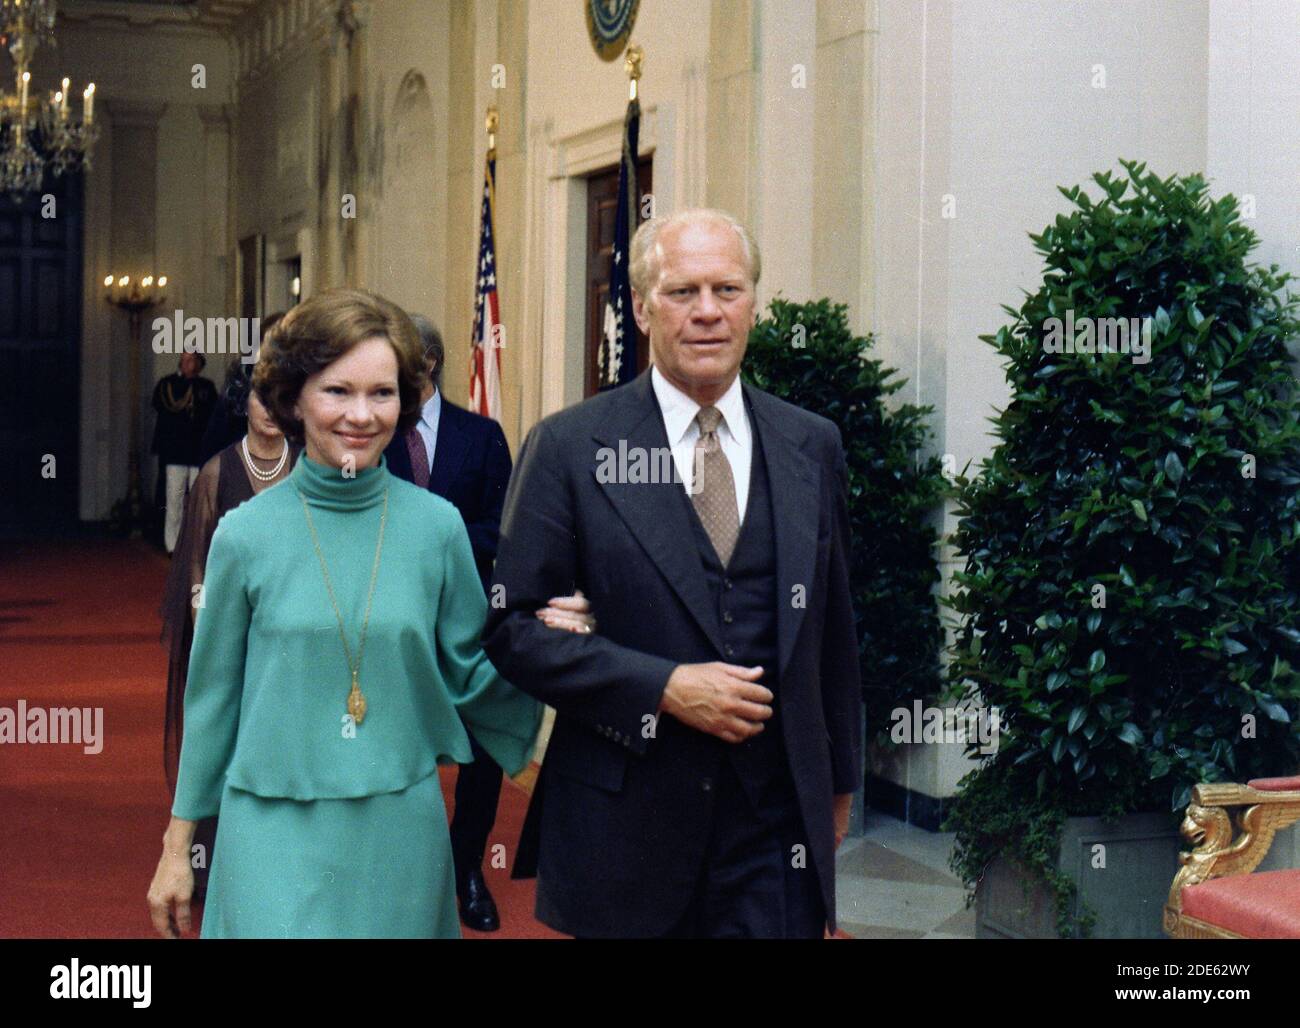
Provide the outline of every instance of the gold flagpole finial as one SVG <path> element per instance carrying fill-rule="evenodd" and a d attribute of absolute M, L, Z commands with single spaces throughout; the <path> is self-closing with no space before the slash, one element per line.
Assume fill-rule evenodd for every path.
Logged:
<path fill-rule="evenodd" d="M 642 74 L 643 51 L 638 45 L 630 45 L 626 52 L 624 66 L 629 79 L 629 102 L 637 100 L 638 92 L 638 81 Z"/>
<path fill-rule="evenodd" d="M 495 148 L 496 134 L 499 122 L 498 108 L 494 105 L 489 105 L 486 113 L 485 125 L 488 136 L 488 153 L 489 157 L 495 157 Z"/>

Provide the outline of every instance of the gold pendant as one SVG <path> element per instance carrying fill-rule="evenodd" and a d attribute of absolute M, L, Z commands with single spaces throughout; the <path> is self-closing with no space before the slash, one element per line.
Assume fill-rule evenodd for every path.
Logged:
<path fill-rule="evenodd" d="M 355 724 L 360 725 L 364 719 L 367 709 L 367 704 L 364 696 L 359 688 L 357 675 L 354 671 L 352 678 L 352 685 L 347 702 L 347 709 Z"/>

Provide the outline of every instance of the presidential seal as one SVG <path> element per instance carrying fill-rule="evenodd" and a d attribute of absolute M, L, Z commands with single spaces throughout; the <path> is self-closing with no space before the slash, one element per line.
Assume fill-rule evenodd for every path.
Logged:
<path fill-rule="evenodd" d="M 613 61 L 619 56 L 627 42 L 633 27 L 640 0 L 584 0 L 587 25 L 592 44 L 598 56 L 605 61 Z"/>

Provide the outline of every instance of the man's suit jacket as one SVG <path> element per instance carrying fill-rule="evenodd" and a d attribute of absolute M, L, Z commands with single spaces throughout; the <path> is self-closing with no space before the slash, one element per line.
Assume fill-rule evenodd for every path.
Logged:
<path fill-rule="evenodd" d="M 496 558 L 504 499 L 512 467 L 508 444 L 500 425 L 495 421 L 454 405 L 443 394 L 428 489 L 448 500 L 459 510 L 466 525 L 476 564 L 486 590 L 491 580 L 493 562 Z M 414 481 L 406 440 L 401 433 L 395 433 L 385 453 L 390 472 L 408 481 Z"/>
<path fill-rule="evenodd" d="M 537 830 L 538 916 L 561 931 L 584 936 L 655 935 L 666 931 L 680 918 L 700 873 L 711 815 L 711 780 L 724 742 L 656 712 L 669 675 L 678 664 L 725 660 L 685 497 L 681 482 L 600 481 L 601 450 L 667 456 L 668 439 L 648 375 L 545 419 L 528 434 L 508 491 L 493 585 L 504 586 L 504 606 L 489 608 L 484 649 L 505 679 L 557 709 L 557 715 L 528 819 Z M 862 784 L 862 704 L 856 626 L 849 592 L 846 472 L 839 432 L 832 423 L 747 385 L 742 388 L 767 461 L 775 525 L 777 562 L 780 724 L 829 921 L 835 923 L 833 795 L 854 792 Z M 534 610 L 577 587 L 589 597 L 598 628 L 591 636 L 550 630 L 534 617 Z M 529 839 L 523 839 L 519 861 L 528 864 Z"/>

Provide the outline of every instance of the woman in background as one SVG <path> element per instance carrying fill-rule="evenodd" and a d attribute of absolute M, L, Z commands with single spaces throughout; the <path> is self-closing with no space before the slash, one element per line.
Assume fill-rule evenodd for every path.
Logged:
<path fill-rule="evenodd" d="M 241 405 L 240 396 L 246 397 L 248 393 L 248 376 L 252 370 L 237 357 L 232 363 L 227 376 L 225 389 L 209 420 L 200 445 L 200 457 L 204 463 L 231 444 L 239 441 L 247 431 L 246 409 Z M 284 316 L 284 312 L 274 312 L 260 319 L 259 353 L 261 344 L 278 321 Z"/>

